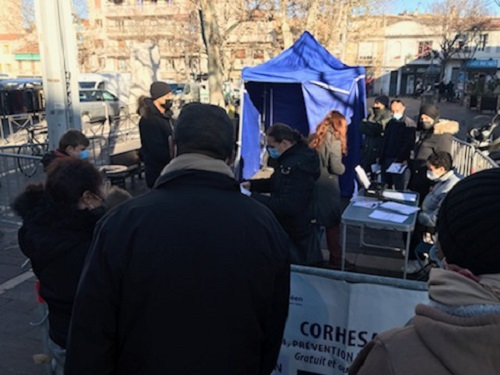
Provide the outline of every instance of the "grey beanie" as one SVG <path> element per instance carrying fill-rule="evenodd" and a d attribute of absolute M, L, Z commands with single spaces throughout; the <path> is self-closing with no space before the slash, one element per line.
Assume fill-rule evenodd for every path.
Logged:
<path fill-rule="evenodd" d="M 151 99 L 155 100 L 173 91 L 172 90 L 171 88 L 167 83 L 158 81 L 151 84 L 150 89 Z"/>

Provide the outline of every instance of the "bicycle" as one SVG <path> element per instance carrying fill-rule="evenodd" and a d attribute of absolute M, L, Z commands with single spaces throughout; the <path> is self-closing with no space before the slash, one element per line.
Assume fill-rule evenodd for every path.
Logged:
<path fill-rule="evenodd" d="M 28 157 L 19 157 L 17 160 L 17 166 L 22 174 L 27 177 L 32 177 L 36 173 L 41 162 L 41 157 L 48 152 L 48 144 L 46 140 L 48 130 L 47 130 L 46 126 L 33 125 L 23 129 L 28 132 L 28 137 L 27 142 L 19 146 L 17 150 L 17 154 L 26 156 Z M 40 135 L 45 135 L 43 141 L 39 140 Z"/>

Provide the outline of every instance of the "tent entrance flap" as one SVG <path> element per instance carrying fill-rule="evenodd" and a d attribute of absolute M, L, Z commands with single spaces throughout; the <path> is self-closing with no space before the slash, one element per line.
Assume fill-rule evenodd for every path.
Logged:
<path fill-rule="evenodd" d="M 245 86 L 255 107 L 261 113 L 265 129 L 269 128 L 271 125 L 279 122 L 284 123 L 299 131 L 302 135 L 307 136 L 309 133 L 309 128 L 305 103 L 302 87 L 301 83 L 273 83 L 247 82 Z"/>

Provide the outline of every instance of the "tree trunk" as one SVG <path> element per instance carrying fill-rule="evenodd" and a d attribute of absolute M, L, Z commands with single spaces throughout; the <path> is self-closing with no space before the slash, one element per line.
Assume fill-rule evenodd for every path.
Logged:
<path fill-rule="evenodd" d="M 310 5 L 307 17 L 306 24 L 306 30 L 308 31 L 316 37 L 316 26 L 318 22 L 319 6 L 319 0 L 310 0 Z"/>
<path fill-rule="evenodd" d="M 210 0 L 200 0 L 201 14 L 200 12 L 202 31 L 204 34 L 204 40 L 206 40 L 206 50 L 208 58 L 208 83 L 209 87 L 210 103 L 224 107 L 225 104 L 222 89 L 223 85 L 224 69 L 222 54 L 222 41 L 216 16 L 215 3 Z"/>
<path fill-rule="evenodd" d="M 280 9 L 282 22 L 281 27 L 281 29 L 283 37 L 284 49 L 286 49 L 292 46 L 293 44 L 293 36 L 291 32 L 290 25 L 288 21 L 288 17 L 287 13 L 289 2 L 288 0 L 281 0 L 280 3 Z"/>

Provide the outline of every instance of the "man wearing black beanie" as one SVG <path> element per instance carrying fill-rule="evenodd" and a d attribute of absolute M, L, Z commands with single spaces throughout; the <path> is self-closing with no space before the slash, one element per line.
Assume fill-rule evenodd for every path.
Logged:
<path fill-rule="evenodd" d="M 172 157 L 172 134 L 174 123 L 171 108 L 173 101 L 173 94 L 169 85 L 164 82 L 158 81 L 152 83 L 150 87 L 151 98 L 143 97 L 139 98 L 139 107 L 138 112 L 141 116 L 139 126 L 141 141 L 141 153 L 145 166 L 145 174 L 147 186 L 151 189 L 162 170 L 170 161 Z"/>
<path fill-rule="evenodd" d="M 443 257 L 444 269 L 431 269 L 429 281 L 429 304 L 416 306 L 416 314 L 409 325 L 380 334 L 362 350 L 350 369 L 349 374 L 431 374 L 435 375 L 456 374 L 500 374 L 500 357 L 497 352 L 500 345 L 500 253 L 498 237 L 500 230 L 500 167 L 478 172 L 457 183 L 442 203 L 438 218 L 438 247 Z"/>
<path fill-rule="evenodd" d="M 376 164 L 379 157 L 383 142 L 384 128 L 391 118 L 391 112 L 389 109 L 389 97 L 385 95 L 382 95 L 375 98 L 373 107 L 369 109 L 369 116 L 361 122 L 360 129 L 363 136 L 362 160 L 361 165 L 366 172 L 370 173 L 372 164 Z"/>
<path fill-rule="evenodd" d="M 411 171 L 412 173 L 408 188 L 419 193 L 420 203 L 424 200 L 425 196 L 429 193 L 432 182 L 426 177 L 427 167 L 427 161 L 430 155 L 434 152 L 443 152 L 452 153 L 453 135 L 459 131 L 459 125 L 457 121 L 442 119 L 439 118 L 439 111 L 437 107 L 433 105 L 423 105 L 420 109 L 417 126 L 417 133 L 414 151 L 415 156 L 412 165 Z"/>

